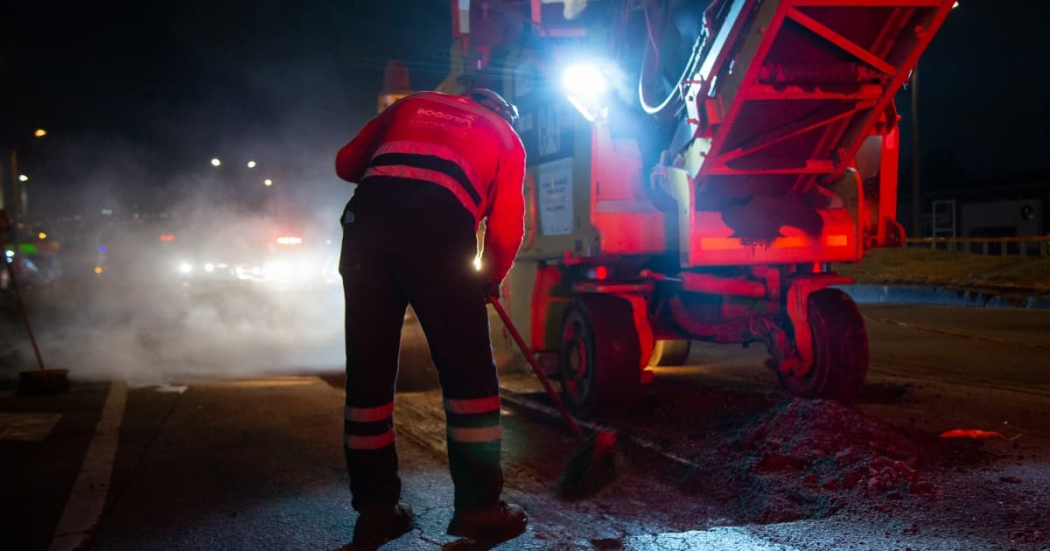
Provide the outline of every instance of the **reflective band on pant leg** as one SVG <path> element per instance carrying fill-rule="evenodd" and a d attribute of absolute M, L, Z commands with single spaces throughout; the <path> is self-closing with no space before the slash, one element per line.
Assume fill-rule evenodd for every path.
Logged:
<path fill-rule="evenodd" d="M 475 414 L 492 412 L 500 410 L 500 397 L 497 395 L 489 397 L 472 399 L 444 399 L 444 406 L 447 411 L 459 414 Z"/>
<path fill-rule="evenodd" d="M 498 425 L 489 427 L 473 428 L 448 427 L 447 435 L 450 440 L 460 443 L 479 443 L 499 441 L 502 435 L 502 427 Z"/>
<path fill-rule="evenodd" d="M 393 411 L 393 401 L 387 404 L 370 408 L 345 407 L 345 420 L 352 422 L 372 422 L 381 421 L 392 417 Z"/>
<path fill-rule="evenodd" d="M 448 438 L 452 441 L 462 443 L 479 443 L 499 441 L 502 435 L 500 423 L 500 398 L 498 394 L 481 398 L 463 399 L 445 399 L 446 419 L 448 427 Z"/>
<path fill-rule="evenodd" d="M 393 445 L 395 440 L 395 435 L 393 429 L 382 434 L 373 436 L 346 435 L 345 440 L 345 444 L 348 449 L 355 450 L 373 450 L 382 448 Z"/>

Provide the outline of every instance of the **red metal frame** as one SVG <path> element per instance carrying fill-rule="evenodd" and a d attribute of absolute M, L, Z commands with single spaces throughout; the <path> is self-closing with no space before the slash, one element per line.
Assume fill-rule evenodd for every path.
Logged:
<path fill-rule="evenodd" d="M 726 39 L 709 52 L 698 75 L 686 83 L 685 93 L 696 136 L 710 138 L 702 163 L 691 177 L 690 204 L 679 213 L 687 227 L 681 232 L 684 266 L 858 261 L 870 246 L 901 244 L 902 231 L 895 221 L 898 145 L 893 97 L 952 8 L 952 0 L 787 0 L 759 3 L 748 0 L 734 0 L 734 15 L 727 17 L 717 36 Z M 818 185 L 832 185 L 840 180 L 868 135 L 885 135 L 877 199 L 866 205 L 862 185 L 856 191 L 856 223 L 831 210 L 820 212 L 826 223 L 820 236 L 811 235 L 807 242 L 791 235 L 754 248 L 752 252 L 725 253 L 736 248 L 731 242 L 733 231 L 723 224 L 719 212 L 695 211 L 701 197 L 744 199 L 757 196 L 802 197 Z M 729 72 L 729 60 L 746 67 L 743 73 Z M 672 185 L 676 199 L 683 201 L 684 186 Z M 844 201 L 855 196 L 848 188 Z M 831 239 L 844 247 L 829 247 Z M 853 235 L 843 244 L 840 235 Z"/>
<path fill-rule="evenodd" d="M 749 186 L 749 177 L 765 176 L 764 184 L 795 193 L 804 192 L 821 178 L 824 182 L 837 179 L 851 163 L 865 135 L 869 135 L 951 9 L 952 0 L 782 0 L 767 25 L 756 31 L 762 38 L 725 114 L 714 128 L 697 125 L 697 134 L 713 137 L 707 161 L 696 176 L 700 193 L 718 193 L 728 187 Z M 850 90 L 838 91 L 818 81 L 777 86 L 769 83 L 771 72 L 786 71 L 777 55 L 784 50 L 797 54 L 793 69 L 809 77 L 822 76 L 840 81 L 829 84 L 846 84 L 843 77 L 852 74 L 858 79 Z M 792 109 L 800 115 L 780 126 L 769 129 L 761 128 L 762 113 L 781 112 Z M 718 72 L 700 76 L 704 84 L 692 88 L 689 96 L 708 102 L 707 88 Z M 791 104 L 816 101 L 828 104 L 808 112 Z M 882 24 L 875 35 L 859 33 L 854 28 Z M 791 159 L 787 164 L 769 166 L 769 157 Z M 851 32 L 866 39 L 865 45 L 847 35 Z M 714 66 L 717 72 L 724 63 L 724 51 Z M 842 59 L 852 59 L 857 68 L 851 71 Z M 735 23 L 745 29 L 751 22 L 742 18 Z M 743 46 L 727 44 L 724 50 L 732 51 Z M 879 18 L 872 17 L 879 9 L 884 11 Z M 794 142 L 794 147 L 784 147 L 786 142 Z M 726 182 L 739 177 L 740 183 Z"/>
<path fill-rule="evenodd" d="M 854 221 L 849 212 L 842 208 L 816 211 L 824 221 L 823 235 L 816 237 L 797 235 L 784 236 L 767 243 L 749 243 L 733 236 L 733 230 L 725 224 L 718 211 L 698 211 L 694 213 L 692 224 L 694 234 L 689 245 L 688 266 L 734 266 L 790 264 L 806 262 L 856 262 L 860 259 L 861 250 Z"/>
<path fill-rule="evenodd" d="M 592 134 L 590 182 L 590 213 L 591 225 L 599 232 L 601 253 L 607 255 L 626 254 L 630 255 L 662 253 L 667 250 L 664 219 L 665 214 L 639 195 L 638 183 L 643 179 L 642 159 L 637 143 L 633 140 L 614 141 L 606 125 L 592 125 Z"/>
<path fill-rule="evenodd" d="M 884 247 L 905 246 L 905 236 L 903 228 L 896 220 L 898 191 L 897 186 L 897 179 L 899 163 L 899 131 L 895 120 L 891 129 L 883 135 L 882 151 L 880 173 L 880 188 L 877 229 L 877 238 L 876 245 Z"/>

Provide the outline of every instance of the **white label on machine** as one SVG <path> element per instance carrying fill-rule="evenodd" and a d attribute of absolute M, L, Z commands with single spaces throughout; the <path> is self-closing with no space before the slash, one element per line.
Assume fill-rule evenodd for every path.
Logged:
<path fill-rule="evenodd" d="M 573 229 L 572 158 L 565 158 L 538 166 L 537 171 L 538 200 L 542 235 L 548 236 L 572 234 Z"/>

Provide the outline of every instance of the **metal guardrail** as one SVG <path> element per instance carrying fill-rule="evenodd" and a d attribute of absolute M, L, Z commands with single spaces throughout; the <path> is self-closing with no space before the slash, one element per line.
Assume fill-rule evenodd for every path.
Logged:
<path fill-rule="evenodd" d="M 1046 236 L 994 238 L 990 237 L 958 238 L 936 237 L 910 238 L 906 239 L 906 245 L 911 247 L 922 246 L 937 250 L 946 250 L 956 252 L 965 252 L 985 255 L 1050 257 L 1050 235 Z"/>

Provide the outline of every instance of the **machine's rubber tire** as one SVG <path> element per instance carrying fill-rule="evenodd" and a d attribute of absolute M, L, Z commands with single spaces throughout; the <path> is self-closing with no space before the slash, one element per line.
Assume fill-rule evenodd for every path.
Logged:
<path fill-rule="evenodd" d="M 649 363 L 650 366 L 680 366 L 686 363 L 691 350 L 691 340 L 685 339 L 661 339 L 655 341 L 652 354 Z"/>
<path fill-rule="evenodd" d="M 565 401 L 577 416 L 586 417 L 613 411 L 630 404 L 637 396 L 641 383 L 640 362 L 641 352 L 630 303 L 622 299 L 606 295 L 588 295 L 573 301 L 564 316 L 559 347 L 558 367 Z"/>
<path fill-rule="evenodd" d="M 804 376 L 778 373 L 779 381 L 792 393 L 803 398 L 824 398 L 847 402 L 854 401 L 861 391 L 866 377 L 869 359 L 869 347 L 864 320 L 855 302 L 843 291 L 836 289 L 823 289 L 808 295 L 808 319 L 813 339 L 814 362 L 811 371 Z"/>

